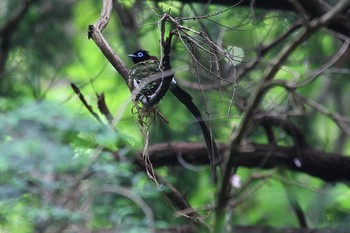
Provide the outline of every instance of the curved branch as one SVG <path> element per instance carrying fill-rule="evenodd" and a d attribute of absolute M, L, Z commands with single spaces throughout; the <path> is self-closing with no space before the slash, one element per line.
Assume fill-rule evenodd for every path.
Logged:
<path fill-rule="evenodd" d="M 280 128 L 293 139 L 294 145 L 294 146 L 299 147 L 310 147 L 307 145 L 307 141 L 303 133 L 296 125 L 289 121 L 281 117 L 269 115 L 264 115 L 262 116 L 258 116 L 256 117 L 256 121 L 262 125 L 264 127 L 271 126 L 275 126 Z"/>
<path fill-rule="evenodd" d="M 128 85 L 129 89 L 132 89 L 128 81 L 128 73 L 129 71 L 125 64 L 117 54 L 112 48 L 102 34 L 103 29 L 106 27 L 109 21 L 112 10 L 112 0 L 104 0 L 102 9 L 100 17 L 97 22 L 93 25 L 89 25 L 88 38 L 92 38 L 95 43 L 99 48 L 104 55 L 112 65 L 119 73 Z"/>

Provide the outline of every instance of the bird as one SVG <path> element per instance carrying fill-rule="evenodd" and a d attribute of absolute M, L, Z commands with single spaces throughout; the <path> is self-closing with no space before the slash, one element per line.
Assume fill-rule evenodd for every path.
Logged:
<path fill-rule="evenodd" d="M 192 96 L 178 85 L 173 77 L 170 84 L 169 89 L 175 96 L 191 113 L 200 127 L 205 141 L 208 152 L 209 158 L 211 165 L 213 179 L 215 184 L 217 183 L 217 174 L 216 169 L 217 165 L 221 163 L 223 159 L 218 149 L 215 141 L 212 134 L 203 118 L 201 113 L 197 106 L 194 104 Z M 149 73 L 154 74 L 157 68 L 159 73 L 160 66 L 158 58 L 149 54 L 147 50 L 138 50 L 133 53 L 128 55 L 132 60 L 135 65 L 131 68 L 129 73 L 133 74 L 133 86 L 138 88 L 143 79 L 147 78 L 144 70 L 141 70 L 144 72 L 134 72 L 135 66 L 145 67 L 142 69 L 149 70 Z M 137 100 L 142 100 L 147 103 L 147 97 L 150 95 L 154 95 L 157 90 L 159 90 L 159 86 L 161 82 L 164 77 L 160 76 L 161 78 L 158 77 L 157 79 L 150 81 L 145 85 L 141 89 L 136 97 Z M 142 73 L 141 77 L 135 77 L 135 73 Z M 169 75 L 174 75 L 171 71 Z M 219 166 L 220 170 L 222 168 Z"/>
<path fill-rule="evenodd" d="M 139 50 L 132 54 L 129 54 L 134 64 L 131 68 L 129 72 L 129 87 L 131 84 L 134 96 L 134 100 L 140 101 L 143 104 L 147 106 L 152 106 L 156 104 L 161 98 L 154 101 L 149 101 L 151 96 L 155 94 L 159 88 L 161 84 L 163 76 L 163 73 L 160 68 L 160 64 L 157 58 L 149 55 L 147 51 Z"/>

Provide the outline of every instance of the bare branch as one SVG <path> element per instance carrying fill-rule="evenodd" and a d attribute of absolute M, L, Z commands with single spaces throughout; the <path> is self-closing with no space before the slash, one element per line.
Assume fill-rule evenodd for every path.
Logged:
<path fill-rule="evenodd" d="M 342 58 L 344 54 L 348 51 L 350 43 L 350 39 L 347 39 L 335 55 L 329 59 L 329 61 L 316 70 L 309 74 L 307 78 L 296 84 L 288 85 L 292 88 L 297 88 L 308 85 L 314 81 L 318 77 L 325 72 L 332 66 Z"/>
<path fill-rule="evenodd" d="M 239 2 L 240 2 L 239 6 L 252 7 L 252 1 L 253 3 L 253 7 L 257 8 L 273 10 L 289 11 L 299 13 L 299 11 L 292 5 L 290 0 L 281 0 L 277 1 L 273 0 L 258 1 L 254 1 L 226 0 L 211 0 L 210 3 L 213 4 L 225 5 L 230 6 Z M 325 26 L 330 29 L 338 32 L 346 36 L 350 37 L 349 17 L 347 16 L 345 11 L 347 2 L 342 1 L 345 6 L 344 7 L 339 5 L 339 10 L 336 10 L 337 13 L 331 16 L 335 18 Z M 306 13 L 312 17 L 310 18 L 316 18 L 320 17 L 328 12 L 332 7 L 325 2 L 327 1 L 313 0 L 309 0 L 307 1 L 299 1 L 300 5 L 305 9 Z M 184 0 L 181 2 L 188 3 L 196 3 L 194 2 L 206 4 L 209 2 L 206 0 Z"/>
<path fill-rule="evenodd" d="M 83 104 L 86 108 L 99 123 L 103 124 L 103 123 L 98 114 L 93 110 L 92 106 L 88 104 L 84 96 L 81 92 L 79 88 L 73 83 L 71 83 L 71 86 L 74 91 L 77 95 Z"/>
<path fill-rule="evenodd" d="M 342 116 L 337 113 L 335 113 L 318 103 L 314 101 L 304 97 L 302 95 L 298 94 L 296 94 L 304 103 L 315 109 L 326 116 L 333 120 L 339 127 L 341 129 L 348 135 L 350 136 L 350 127 L 349 125 L 350 119 L 346 117 Z"/>
<path fill-rule="evenodd" d="M 128 69 L 125 64 L 117 54 L 112 48 L 102 34 L 103 29 L 106 27 L 109 21 L 112 10 L 112 0 L 103 0 L 103 5 L 100 17 L 93 27 L 91 24 L 89 27 L 88 37 L 93 39 L 93 40 L 107 59 L 112 65 L 119 73 L 128 85 L 129 89 L 132 88 L 128 81 Z"/>

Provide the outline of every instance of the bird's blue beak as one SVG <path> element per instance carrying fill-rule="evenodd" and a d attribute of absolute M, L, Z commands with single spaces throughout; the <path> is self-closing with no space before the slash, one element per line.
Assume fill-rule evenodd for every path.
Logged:
<path fill-rule="evenodd" d="M 127 55 L 130 57 L 137 57 L 137 55 L 131 54 Z"/>

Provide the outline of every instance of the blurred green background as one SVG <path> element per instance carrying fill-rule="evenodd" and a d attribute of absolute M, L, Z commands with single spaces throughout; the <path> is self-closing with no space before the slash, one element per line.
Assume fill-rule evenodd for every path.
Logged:
<path fill-rule="evenodd" d="M 133 158 L 143 147 L 143 137 L 137 123 L 137 117 L 131 113 L 130 93 L 122 78 L 107 61 L 92 40 L 87 39 L 87 28 L 99 18 L 102 2 L 91 0 L 78 1 L 70 0 L 32 1 L 2 0 L 0 4 L 0 28 L 5 29 L 24 4 L 28 5 L 22 16 L 5 30 L 1 30 L 0 75 L 0 232 L 22 233 L 31 232 L 98 232 L 107 228 L 113 232 L 144 232 L 189 223 L 186 218 L 178 217 L 150 179 L 126 159 L 118 161 L 114 159 L 116 151 L 123 158 Z M 256 179 L 247 184 L 246 190 L 234 196 L 235 200 L 242 200 L 232 213 L 232 223 L 239 225 L 266 225 L 278 227 L 299 227 L 286 193 L 292 193 L 298 201 L 305 213 L 310 227 L 322 227 L 347 226 L 350 219 L 350 191 L 346 184 L 330 184 L 304 174 L 298 174 L 281 169 L 267 170 L 241 168 L 238 173 L 244 185 L 252 175 L 259 175 L 266 178 Z M 109 23 L 103 34 L 129 68 L 133 64 L 127 55 L 140 48 L 146 49 L 153 55 L 160 56 L 158 16 L 168 11 L 174 17 L 188 17 L 213 13 L 223 7 L 214 5 L 184 4 L 178 2 L 156 3 L 149 1 L 118 1 Z M 220 41 L 222 47 L 233 52 L 238 70 L 257 56 L 255 48 L 272 41 L 291 26 L 297 17 L 286 12 L 256 10 L 253 15 L 249 8 L 235 7 L 208 20 L 189 20 L 182 23 L 195 30 L 205 29 L 214 41 Z M 282 116 L 286 111 L 295 113 L 291 120 L 302 127 L 310 144 L 321 151 L 350 154 L 349 138 L 328 118 L 312 109 L 305 110 L 284 88 L 275 87 L 267 93 L 261 106 L 265 110 Z M 221 90 L 202 91 L 184 86 L 193 96 L 195 101 L 211 124 L 215 138 L 221 143 L 228 142 L 230 134 L 240 121 L 241 114 L 234 106 L 227 116 L 233 89 L 238 97 L 246 98 L 251 94 L 265 67 L 282 47 L 282 45 L 271 51 L 260 64 L 236 85 L 227 85 Z M 215 205 L 216 191 L 212 183 L 209 167 L 202 166 L 192 170 L 181 167 L 157 168 L 158 173 L 164 176 L 186 196 L 193 208 L 205 209 L 199 211 L 209 225 L 214 221 L 213 214 L 205 208 L 209 205 Z M 290 81 L 305 78 L 308 74 L 326 62 L 339 49 L 340 43 L 331 35 L 321 30 L 303 43 L 288 59 L 275 78 Z M 187 110 L 171 95 L 167 95 L 159 106 L 162 114 L 171 123 L 167 124 L 158 119 L 151 127 L 150 142 L 203 142 L 200 130 Z M 343 73 L 329 69 L 321 78 L 298 90 L 300 94 L 321 103 L 333 112 L 349 115 L 346 101 L 349 97 L 349 71 Z M 197 77 L 189 55 L 180 40 L 176 37 L 172 54 L 173 67 L 181 84 L 211 83 L 212 77 Z M 86 109 L 70 87 L 70 83 L 75 83 L 88 101 L 97 112 L 97 93 L 104 93 L 112 115 L 119 118 L 113 130 L 98 123 Z M 266 143 L 267 139 L 263 131 L 255 130 L 248 139 L 253 142 Z M 276 131 L 278 145 L 291 146 L 292 142 L 285 133 Z"/>

